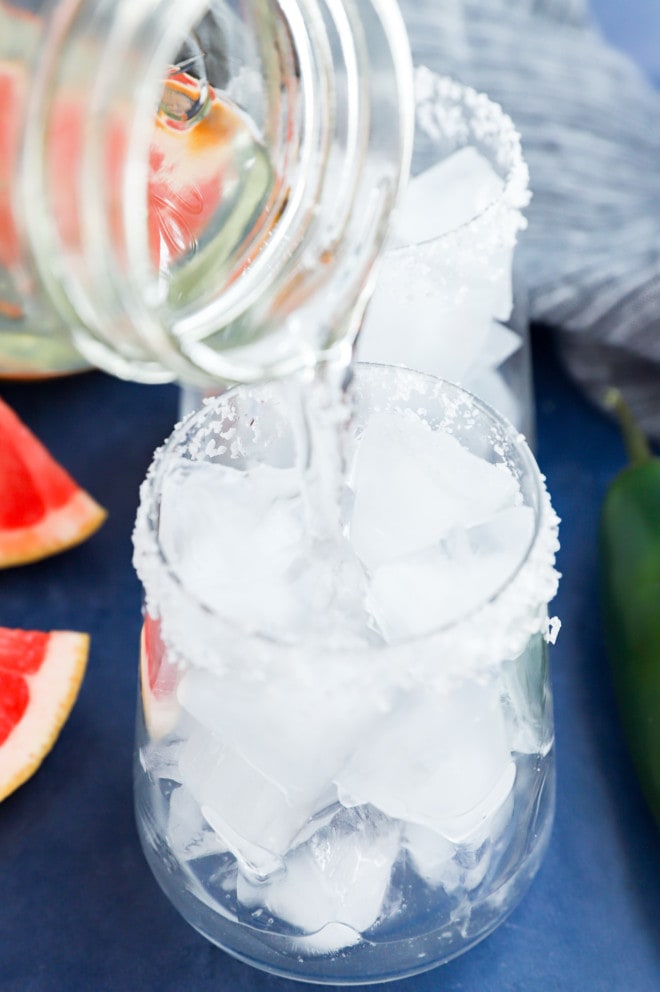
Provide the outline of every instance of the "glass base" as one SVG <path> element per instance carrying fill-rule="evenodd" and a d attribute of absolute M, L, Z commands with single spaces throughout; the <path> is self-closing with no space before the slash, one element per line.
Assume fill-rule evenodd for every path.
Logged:
<path fill-rule="evenodd" d="M 167 833 L 154 819 L 169 801 L 162 793 L 163 780 L 158 784 L 145 775 L 141 766 L 136 767 L 136 816 L 141 843 L 148 863 L 164 893 L 190 925 L 211 942 L 234 957 L 258 969 L 285 978 L 317 984 L 334 985 L 377 984 L 409 977 L 440 966 L 469 950 L 492 933 L 507 918 L 525 896 L 545 854 L 552 828 L 555 799 L 554 759 L 552 750 L 545 758 L 519 757 L 512 821 L 491 856 L 484 878 L 470 891 L 433 888 L 417 877 L 403 857 L 394 870 L 388 910 L 354 945 L 323 952 L 322 939 L 333 940 L 337 933 L 305 934 L 269 916 L 250 917 L 230 893 L 235 866 L 226 855 L 208 855 L 183 863 L 168 843 Z M 466 871 L 480 871 L 477 851 L 474 865 Z"/>

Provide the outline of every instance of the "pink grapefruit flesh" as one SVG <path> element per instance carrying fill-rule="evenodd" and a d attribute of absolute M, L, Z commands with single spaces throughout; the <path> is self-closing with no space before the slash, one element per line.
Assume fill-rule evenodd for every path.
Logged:
<path fill-rule="evenodd" d="M 107 515 L 105 510 L 74 481 L 7 404 L 0 400 L 0 568 L 31 562 L 62 551 L 84 540 L 100 527 Z"/>
<path fill-rule="evenodd" d="M 152 739 L 158 739 L 175 728 L 179 715 L 179 705 L 176 692 L 179 680 L 179 668 L 168 661 L 165 647 L 160 636 L 160 621 L 146 613 L 140 638 L 140 679 L 142 703 L 146 729 Z"/>

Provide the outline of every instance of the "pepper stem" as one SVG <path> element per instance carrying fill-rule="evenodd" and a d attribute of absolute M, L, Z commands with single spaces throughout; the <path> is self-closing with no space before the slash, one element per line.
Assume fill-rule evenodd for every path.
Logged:
<path fill-rule="evenodd" d="M 638 465 L 651 459 L 652 455 L 649 443 L 634 417 L 628 405 L 619 389 L 612 387 L 605 392 L 603 399 L 604 405 L 615 414 L 619 423 L 629 460 L 632 465 Z"/>

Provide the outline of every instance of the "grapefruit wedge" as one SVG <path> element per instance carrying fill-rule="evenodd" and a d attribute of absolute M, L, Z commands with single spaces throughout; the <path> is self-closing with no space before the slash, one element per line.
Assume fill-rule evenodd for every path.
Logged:
<path fill-rule="evenodd" d="M 34 561 L 59 552 L 81 542 L 98 529 L 107 516 L 106 511 L 91 498 L 53 458 L 47 450 L 10 408 L 0 399 L 0 568 Z"/>
<path fill-rule="evenodd" d="M 0 802 L 26 781 L 37 769 L 53 746 L 75 702 L 85 671 L 90 640 L 87 634 L 68 631 L 43 632 L 0 627 Z"/>
<path fill-rule="evenodd" d="M 179 716 L 179 706 L 176 692 L 180 675 L 178 667 L 168 661 L 165 648 L 160 635 L 160 622 L 146 613 L 140 637 L 140 686 L 145 725 L 150 738 L 157 739 L 174 730 Z"/>

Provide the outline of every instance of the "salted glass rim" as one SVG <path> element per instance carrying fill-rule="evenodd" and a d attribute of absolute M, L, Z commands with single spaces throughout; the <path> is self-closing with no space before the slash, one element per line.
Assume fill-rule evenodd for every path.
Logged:
<path fill-rule="evenodd" d="M 169 458 L 197 420 L 201 423 L 237 392 L 266 390 L 275 384 L 267 382 L 238 385 L 217 396 L 206 400 L 202 408 L 185 417 L 156 452 L 140 490 L 140 499 L 133 536 L 135 568 L 142 583 L 147 611 L 161 618 L 167 643 L 168 612 L 185 602 L 199 620 L 209 621 L 239 642 L 287 652 L 313 646 L 314 653 L 329 657 L 348 655 L 352 658 L 383 656 L 427 644 L 443 643 L 448 637 L 452 650 L 467 638 L 472 653 L 480 637 L 498 645 L 498 624 L 504 629 L 502 649 L 521 653 L 532 634 L 548 635 L 547 605 L 555 595 L 559 577 L 554 566 L 559 522 L 550 502 L 543 476 L 522 434 L 493 408 L 458 385 L 428 374 L 375 363 L 355 363 L 354 373 L 358 380 L 365 375 L 396 375 L 437 390 L 439 395 L 447 391 L 488 419 L 518 459 L 522 475 L 531 481 L 530 504 L 535 515 L 533 536 L 516 566 L 497 589 L 463 614 L 424 633 L 389 642 L 356 644 L 339 641 L 334 645 L 308 635 L 292 640 L 238 624 L 191 592 L 163 550 L 158 533 L 159 497 Z M 512 621 L 509 616 L 513 606 L 520 608 Z M 518 647 L 503 647 L 513 638 Z M 175 647 L 182 658 L 187 653 Z"/>
<path fill-rule="evenodd" d="M 491 164 L 498 154 L 508 152 L 505 168 L 495 167 L 503 187 L 490 202 L 462 223 L 441 234 L 406 244 L 387 246 L 386 253 L 389 258 L 400 257 L 425 247 L 452 245 L 452 241 L 461 239 L 469 235 L 473 229 L 481 227 L 487 230 L 491 214 L 500 211 L 520 215 L 520 221 L 515 227 L 524 228 L 527 223 L 520 212 L 529 205 L 531 194 L 529 187 L 529 170 L 523 155 L 520 133 L 502 106 L 486 94 L 450 76 L 437 73 L 422 64 L 414 67 L 415 99 L 415 127 L 421 100 L 447 101 L 448 106 L 454 106 L 463 111 L 463 121 L 468 126 L 474 124 L 480 113 L 490 125 L 497 126 L 497 147 L 484 140 L 481 147 L 489 147 Z M 471 131 L 468 141 L 455 147 L 448 155 L 475 144 Z M 496 217 L 496 225 L 500 225 L 500 219 Z"/>

